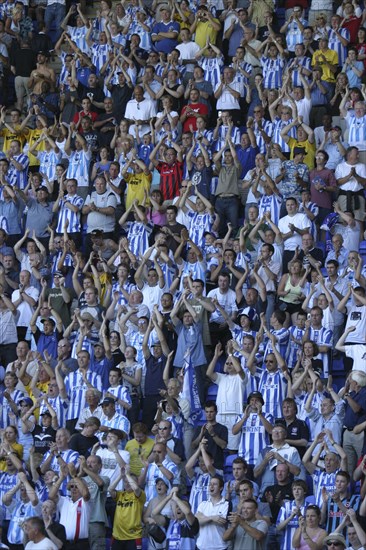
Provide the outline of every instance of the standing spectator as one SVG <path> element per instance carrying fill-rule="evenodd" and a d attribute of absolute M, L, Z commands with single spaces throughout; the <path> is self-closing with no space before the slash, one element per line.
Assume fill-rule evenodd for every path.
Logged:
<path fill-rule="evenodd" d="M 213 158 L 218 176 L 218 183 L 215 193 L 216 198 L 215 203 L 215 207 L 220 219 L 219 229 L 218 230 L 219 236 L 224 236 L 228 222 L 231 223 L 234 234 L 238 228 L 239 202 L 239 179 L 242 171 L 242 167 L 239 161 L 236 150 L 230 136 L 227 135 L 225 142 L 219 151 L 215 154 Z M 222 164 L 222 156 L 224 152 L 224 164 Z"/>
<path fill-rule="evenodd" d="M 254 478 L 261 480 L 260 491 L 260 495 L 265 495 L 267 488 L 275 482 L 275 475 L 274 468 L 280 464 L 288 467 L 290 473 L 296 478 L 303 477 L 301 460 L 298 452 L 295 447 L 291 446 L 285 442 L 287 433 L 285 427 L 280 424 L 276 424 L 272 431 L 272 444 L 266 447 L 259 453 L 254 470 Z"/>
<path fill-rule="evenodd" d="M 117 204 L 116 198 L 113 192 L 107 190 L 107 183 L 104 176 L 98 176 L 94 183 L 96 191 L 94 191 L 88 195 L 82 208 L 82 214 L 87 216 L 87 228 L 88 237 L 95 230 L 103 230 L 105 239 L 113 238 L 115 225 L 115 211 Z"/>
<path fill-rule="evenodd" d="M 30 285 L 31 272 L 24 270 L 20 272 L 19 279 L 20 281 L 18 290 L 14 290 L 12 294 L 12 301 L 15 307 L 17 308 L 19 315 L 17 319 L 17 331 L 19 340 L 25 340 L 26 333 L 39 296 L 39 291 L 34 287 Z"/>
<path fill-rule="evenodd" d="M 36 64 L 36 53 L 31 49 L 29 40 L 23 37 L 20 41 L 20 48 L 15 48 L 10 57 L 11 70 L 15 77 L 15 90 L 17 99 L 16 104 L 17 109 L 21 112 L 30 100 L 30 95 L 28 83 L 32 72 Z M 24 99 L 27 98 L 27 103 L 24 105 Z"/>
<path fill-rule="evenodd" d="M 178 196 L 183 177 L 183 159 L 181 147 L 174 142 L 172 142 L 170 147 L 165 150 L 163 160 L 156 160 L 156 154 L 162 145 L 166 140 L 168 136 L 163 136 L 148 157 L 160 174 L 160 191 L 162 192 L 164 200 L 171 200 Z"/>
<path fill-rule="evenodd" d="M 233 451 L 238 451 L 240 435 L 234 435 L 232 429 L 236 421 L 236 417 L 240 412 L 240 404 L 243 402 L 245 375 L 237 358 L 233 356 L 231 348 L 229 348 L 229 353 L 224 366 L 224 373 L 218 373 L 213 371 L 222 352 L 220 343 L 218 343 L 215 348 L 214 356 L 207 370 L 207 375 L 214 383 L 218 385 L 218 392 L 217 401 L 218 403 L 219 421 L 227 427 L 229 433 L 228 448 Z"/>
<path fill-rule="evenodd" d="M 67 486 L 70 496 L 59 496 L 59 490 L 61 485 L 66 479 L 68 467 L 65 465 L 61 471 L 58 480 L 53 484 L 48 497 L 57 504 L 57 508 L 60 515 L 60 523 L 65 527 L 68 546 L 78 550 L 89 550 L 89 524 L 91 511 L 89 490 L 84 480 L 75 475 L 72 477 Z"/>
<path fill-rule="evenodd" d="M 224 550 L 229 546 L 223 539 L 225 528 L 227 524 L 227 518 L 230 511 L 230 505 L 225 499 L 222 494 L 224 484 L 222 478 L 216 476 L 211 478 L 209 488 L 210 499 L 201 503 L 198 507 L 196 515 L 200 525 L 200 529 L 197 541 L 197 549 L 202 550 L 207 547 L 219 550 Z"/>
<path fill-rule="evenodd" d="M 217 35 L 221 28 L 219 20 L 214 17 L 207 6 L 201 3 L 195 15 L 195 19 L 190 28 L 190 32 L 195 35 L 195 41 L 202 49 L 207 41 L 207 36 L 210 43 L 216 44 L 217 39 Z"/>
<path fill-rule="evenodd" d="M 155 24 L 152 29 L 152 41 L 154 45 L 154 48 L 157 52 L 162 53 L 169 54 L 178 44 L 177 40 L 181 26 L 171 18 L 172 14 L 170 8 L 164 6 L 160 9 L 161 21 Z"/>

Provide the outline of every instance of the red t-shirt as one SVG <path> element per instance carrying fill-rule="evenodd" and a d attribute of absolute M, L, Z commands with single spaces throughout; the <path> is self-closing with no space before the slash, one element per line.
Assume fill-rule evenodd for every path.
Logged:
<path fill-rule="evenodd" d="M 178 196 L 181 183 L 183 176 L 183 163 L 176 160 L 172 165 L 170 165 L 164 162 L 159 162 L 156 167 L 160 174 L 160 191 L 162 192 L 164 200 L 171 200 Z"/>
<path fill-rule="evenodd" d="M 206 104 L 198 103 L 196 104 L 189 104 L 184 106 L 181 113 L 182 115 L 189 109 L 203 116 L 207 116 L 208 114 L 208 107 Z M 183 132 L 189 132 L 190 130 L 190 126 L 194 127 L 193 128 L 193 132 L 197 130 L 196 121 L 196 117 L 192 116 L 189 116 L 183 124 Z"/>

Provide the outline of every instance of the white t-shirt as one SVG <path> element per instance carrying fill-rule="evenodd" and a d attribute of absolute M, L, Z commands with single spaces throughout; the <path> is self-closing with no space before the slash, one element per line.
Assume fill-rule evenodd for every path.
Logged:
<path fill-rule="evenodd" d="M 352 370 L 360 370 L 366 374 L 366 344 L 358 344 L 354 345 L 345 345 L 345 352 L 346 356 L 352 358 L 354 362 Z"/>
<path fill-rule="evenodd" d="M 362 344 L 365 342 L 366 326 L 366 306 L 362 305 L 359 306 L 355 305 L 351 305 L 347 310 L 347 319 L 346 324 L 345 331 L 352 326 L 356 328 L 353 332 L 349 333 L 346 339 L 346 343 L 351 343 Z"/>
<path fill-rule="evenodd" d="M 57 547 L 49 538 L 45 537 L 44 539 L 37 543 L 30 541 L 26 544 L 25 549 L 26 550 L 57 550 Z"/>
<path fill-rule="evenodd" d="M 218 408 L 218 413 L 223 415 L 228 414 L 238 414 L 242 413 L 245 384 L 245 378 L 242 379 L 239 374 L 233 375 L 217 373 L 217 377 L 214 383 L 218 386 L 218 392 L 216 400 Z"/>
<path fill-rule="evenodd" d="M 343 246 L 349 251 L 358 251 L 359 249 L 360 237 L 360 233 L 358 225 L 357 226 L 357 222 L 354 227 L 347 225 L 340 224 L 336 224 L 335 232 L 342 235 L 343 239 Z"/>
<path fill-rule="evenodd" d="M 19 316 L 17 322 L 17 326 L 28 326 L 32 317 L 34 310 L 31 305 L 30 305 L 24 300 L 16 307 L 19 312 Z M 39 291 L 35 287 L 31 286 L 31 287 L 26 288 L 25 293 L 36 301 L 38 300 L 39 296 Z M 11 300 L 14 303 L 20 298 L 20 292 L 17 288 L 12 294 Z"/>
<path fill-rule="evenodd" d="M 236 109 L 236 110 L 240 109 L 239 100 L 234 97 L 231 92 L 227 89 L 225 85 L 224 86 L 222 92 L 220 96 L 217 100 L 216 106 L 217 110 L 232 110 Z M 243 97 L 243 92 L 244 90 L 242 82 L 235 81 L 231 83 L 230 82 L 229 87 L 233 90 L 239 92 L 241 97 Z M 219 83 L 215 89 L 215 93 L 221 85 Z"/>
<path fill-rule="evenodd" d="M 221 306 L 226 312 L 230 316 L 237 311 L 236 299 L 236 295 L 234 291 L 230 289 L 225 293 L 221 293 L 219 288 L 215 288 L 208 293 L 207 297 L 212 299 L 216 298 Z M 223 318 L 221 313 L 216 309 L 211 315 L 210 322 L 214 322 L 221 323 L 225 322 L 224 318 Z"/>
<path fill-rule="evenodd" d="M 337 180 L 349 175 L 352 168 L 355 168 L 357 174 L 365 179 L 366 175 L 366 166 L 362 163 L 358 163 L 355 165 L 351 165 L 345 161 L 337 166 L 335 170 L 335 177 Z M 350 180 L 340 186 L 339 188 L 344 191 L 352 191 L 356 192 L 364 188 L 358 182 L 353 176 Z"/>
<path fill-rule="evenodd" d="M 68 541 L 73 541 L 76 534 L 78 510 L 80 514 L 80 523 L 78 539 L 87 539 L 89 535 L 90 504 L 90 502 L 81 498 L 74 502 L 73 503 L 72 498 L 60 496 L 58 503 L 58 510 L 60 514 L 60 518 L 59 522 L 65 527 L 66 533 L 66 537 Z"/>
<path fill-rule="evenodd" d="M 288 233 L 290 230 L 289 224 L 293 224 L 295 226 L 299 229 L 306 229 L 311 227 L 311 220 L 304 214 L 298 213 L 291 217 L 288 215 L 280 219 L 278 225 L 280 231 L 284 234 Z M 302 236 L 295 232 L 293 235 L 284 241 L 284 249 L 287 250 L 294 251 L 298 245 L 301 249 L 302 241 Z"/>
<path fill-rule="evenodd" d="M 179 58 L 180 62 L 185 60 L 189 60 L 194 59 L 197 52 L 200 51 L 200 48 L 196 42 L 190 41 L 191 42 L 183 43 L 179 44 L 176 48 L 180 53 L 180 57 Z M 188 72 L 192 72 L 195 66 L 195 64 L 186 64 L 186 71 Z"/>

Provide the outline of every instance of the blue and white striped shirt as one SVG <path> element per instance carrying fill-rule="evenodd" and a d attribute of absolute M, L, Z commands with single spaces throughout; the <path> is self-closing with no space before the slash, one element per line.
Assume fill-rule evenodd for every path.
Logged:
<path fill-rule="evenodd" d="M 66 416 L 67 420 L 78 418 L 82 410 L 86 406 L 85 395 L 88 388 L 87 384 L 83 380 L 82 376 L 79 370 L 78 370 L 69 374 L 65 378 L 65 388 L 70 400 L 70 404 Z M 102 384 L 100 376 L 94 373 L 90 370 L 87 370 L 86 377 L 89 382 L 92 386 L 102 392 Z"/>
<path fill-rule="evenodd" d="M 258 391 L 261 392 L 264 400 L 263 413 L 270 414 L 276 418 L 282 418 L 282 404 L 283 400 L 286 396 L 287 388 L 287 381 L 282 372 L 278 370 L 274 372 L 269 372 L 266 368 L 261 376 L 258 387 Z"/>
<path fill-rule="evenodd" d="M 261 421 L 259 414 L 251 412 L 241 428 L 240 440 L 239 445 L 238 454 L 245 459 L 248 464 L 254 465 L 259 455 L 263 448 L 270 444 L 269 436 L 265 429 L 263 424 Z M 268 414 L 264 414 L 266 420 L 272 424 L 274 423 L 274 419 L 272 415 L 267 413 Z M 243 418 L 244 414 L 242 414 L 237 416 L 235 423 L 239 422 Z"/>
<path fill-rule="evenodd" d="M 68 220 L 69 223 L 67 229 L 67 233 L 73 233 L 80 232 L 81 227 L 80 226 L 81 209 L 83 205 L 84 201 L 82 198 L 77 195 L 71 195 L 67 194 L 59 203 L 60 208 L 58 216 L 58 220 L 56 230 L 57 233 L 63 233 L 63 229 L 65 221 Z M 75 212 L 68 208 L 64 203 L 68 202 L 72 205 L 78 207 L 79 211 Z"/>

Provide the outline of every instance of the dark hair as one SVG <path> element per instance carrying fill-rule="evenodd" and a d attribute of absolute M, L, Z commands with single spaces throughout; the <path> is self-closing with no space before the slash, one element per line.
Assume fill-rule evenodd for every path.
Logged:
<path fill-rule="evenodd" d="M 166 211 L 170 210 L 174 211 L 176 215 L 178 214 L 178 210 L 176 206 L 172 204 L 172 205 L 167 206 Z"/>
<path fill-rule="evenodd" d="M 243 465 L 244 468 L 247 468 L 248 466 L 246 460 L 242 457 L 238 457 L 233 460 L 232 464 L 239 464 Z"/>
<path fill-rule="evenodd" d="M 312 504 L 310 505 L 308 505 L 306 511 L 310 509 L 310 510 L 314 510 L 319 518 L 320 518 L 321 514 L 320 508 L 316 505 Z"/>
<path fill-rule="evenodd" d="M 277 310 L 274 310 L 273 314 L 277 321 L 282 324 L 285 322 L 286 318 L 286 313 L 283 311 L 279 309 L 275 309 Z"/>
<path fill-rule="evenodd" d="M 336 477 L 340 475 L 341 476 L 347 479 L 348 483 L 349 483 L 351 479 L 349 473 L 343 470 L 339 470 L 336 474 Z"/>
<path fill-rule="evenodd" d="M 337 260 L 333 259 L 327 261 L 326 266 L 330 265 L 334 265 L 334 268 L 335 266 L 338 270 L 339 264 L 339 262 Z"/>
<path fill-rule="evenodd" d="M 262 249 L 265 245 L 272 254 L 273 255 L 275 251 L 274 246 L 271 244 L 267 243 L 263 243 L 262 247 Z"/>
<path fill-rule="evenodd" d="M 248 498 L 243 501 L 245 503 L 250 503 L 254 504 L 256 508 L 258 508 L 258 504 L 256 500 L 252 498 Z"/>
<path fill-rule="evenodd" d="M 303 350 L 305 345 L 305 344 L 310 343 L 313 345 L 313 356 L 316 357 L 319 353 L 319 349 L 318 344 L 311 340 L 307 340 L 302 343 Z M 322 311 L 320 307 L 319 309 Z"/>
<path fill-rule="evenodd" d="M 239 482 L 239 487 L 245 484 L 246 485 L 248 485 L 252 490 L 254 487 L 253 482 L 247 479 L 243 479 L 243 480 Z"/>
<path fill-rule="evenodd" d="M 215 401 L 211 400 L 209 400 L 205 402 L 204 408 L 214 408 L 215 412 L 219 411 L 218 410 L 217 406 Z"/>
<path fill-rule="evenodd" d="M 211 477 L 211 481 L 213 479 L 217 479 L 219 482 L 219 486 L 221 490 L 224 486 L 224 479 L 219 475 L 215 475 Z"/>
<path fill-rule="evenodd" d="M 324 150 L 318 150 L 317 153 L 321 153 L 325 158 L 326 163 L 329 159 L 329 154 Z"/>
<path fill-rule="evenodd" d="M 291 485 L 291 487 L 292 489 L 297 486 L 298 486 L 302 487 L 305 493 L 307 493 L 307 485 L 305 481 L 300 479 L 296 480 L 294 480 Z"/>
<path fill-rule="evenodd" d="M 307 313 L 303 310 L 299 310 L 298 312 L 298 316 L 299 315 L 307 317 Z"/>
<path fill-rule="evenodd" d="M 286 403 L 289 404 L 291 404 L 295 406 L 295 410 L 296 414 L 298 412 L 298 408 L 296 402 L 293 398 L 287 397 L 282 401 L 282 405 Z"/>

